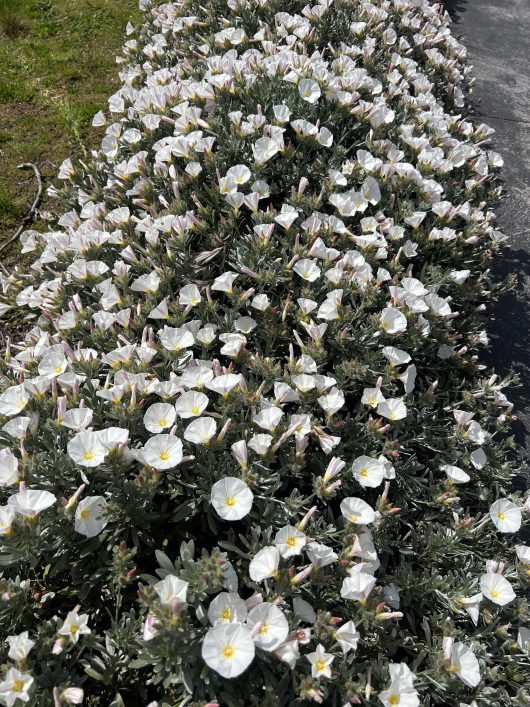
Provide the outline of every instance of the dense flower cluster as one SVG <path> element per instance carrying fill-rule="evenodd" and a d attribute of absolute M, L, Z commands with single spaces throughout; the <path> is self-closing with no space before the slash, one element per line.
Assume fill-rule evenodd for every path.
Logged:
<path fill-rule="evenodd" d="M 88 160 L 61 165 L 59 195 L 67 210 L 48 231 L 22 234 L 23 251 L 36 254 L 29 272 L 1 279 L 0 317 L 26 317 L 27 335 L 6 347 L 0 382 L 0 617 L 6 652 L 0 678 L 0 704 L 10 705 L 159 705 L 284 706 L 297 704 L 503 707 L 528 703 L 530 617 L 525 595 L 530 583 L 530 548 L 514 535 L 530 513 L 530 501 L 510 485 L 516 470 L 507 460 L 512 406 L 502 390 L 511 382 L 485 372 L 477 352 L 487 341 L 480 314 L 495 295 L 487 269 L 504 238 L 494 227 L 495 171 L 503 160 L 485 147 L 491 131 L 462 114 L 470 81 L 465 49 L 450 33 L 443 10 L 424 0 L 220 0 L 159 3 L 141 0 L 146 23 L 129 33 L 121 63 L 121 87 L 93 123 L 105 129 L 100 149 Z"/>

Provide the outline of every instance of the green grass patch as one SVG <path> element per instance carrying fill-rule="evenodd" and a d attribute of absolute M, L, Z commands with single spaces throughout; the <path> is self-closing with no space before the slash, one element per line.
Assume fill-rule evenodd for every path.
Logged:
<path fill-rule="evenodd" d="M 119 84 L 115 59 L 124 40 L 126 23 L 130 20 L 135 22 L 139 15 L 136 0 L 4 0 L 0 1 L 0 155 L 0 242 L 14 232 L 35 192 L 35 183 L 31 172 L 17 170 L 18 163 L 33 161 L 39 166 L 46 184 L 52 180 L 61 161 L 70 154 L 82 154 L 84 143 L 90 144 L 95 140 L 89 126 L 94 113 L 106 107 L 107 98 Z M 8 264 L 17 252 L 18 246 L 14 245 L 0 254 L 1 261 Z M 55 205 L 44 198 L 41 208 L 50 210 Z"/>

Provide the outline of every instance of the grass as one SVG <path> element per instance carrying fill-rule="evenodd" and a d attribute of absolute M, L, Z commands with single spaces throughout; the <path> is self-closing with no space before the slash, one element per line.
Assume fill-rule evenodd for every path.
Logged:
<path fill-rule="evenodd" d="M 93 115 L 99 110 L 106 108 L 108 96 L 118 87 L 118 69 L 114 59 L 124 41 L 126 23 L 130 20 L 134 23 L 139 17 L 136 0 L 0 0 L 0 166 L 0 243 L 14 233 L 36 192 L 36 184 L 31 171 L 18 170 L 17 165 L 23 162 L 35 162 L 40 169 L 45 186 L 52 181 L 62 160 L 68 156 L 82 154 L 86 145 L 94 145 L 98 138 L 90 126 Z M 9 266 L 15 259 L 19 246 L 15 243 L 0 253 L 1 262 Z M 39 207 L 43 210 L 54 210 L 54 203 L 45 197 Z"/>

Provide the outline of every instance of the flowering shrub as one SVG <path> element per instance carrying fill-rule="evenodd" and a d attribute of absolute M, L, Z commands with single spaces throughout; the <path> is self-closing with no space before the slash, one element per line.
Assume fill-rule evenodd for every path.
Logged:
<path fill-rule="evenodd" d="M 491 131 L 461 115 L 470 81 L 465 49 L 451 35 L 443 11 L 425 0 L 324 0 L 312 5 L 296 0 L 220 0 L 159 4 L 142 0 L 146 23 L 125 43 L 120 89 L 93 122 L 106 128 L 100 149 L 87 160 L 62 164 L 60 196 L 67 210 L 52 230 L 22 234 L 23 251 L 36 253 L 30 272 L 2 279 L 1 316 L 26 317 L 25 339 L 7 347 L 1 375 L 0 418 L 0 617 L 7 652 L 1 669 L 0 702 L 6 705 L 174 705 L 281 706 L 301 703 L 499 707 L 528 704 L 530 549 L 514 536 L 530 511 L 530 502 L 511 488 L 515 468 L 507 460 L 511 406 L 502 390 L 511 382 L 485 372 L 476 352 L 487 342 L 480 313 L 495 294 L 487 270 L 503 239 L 494 226 L 491 208 L 499 193 L 494 174 L 502 160 L 484 146 Z"/>

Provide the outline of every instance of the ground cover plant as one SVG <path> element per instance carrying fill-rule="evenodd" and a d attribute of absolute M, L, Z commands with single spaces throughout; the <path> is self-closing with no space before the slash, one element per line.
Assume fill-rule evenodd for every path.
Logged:
<path fill-rule="evenodd" d="M 2 365 L 0 480 L 2 484 L 0 614 L 5 649 L 0 698 L 7 705 L 260 705 L 500 706 L 528 704 L 530 548 L 517 536 L 530 511 L 528 496 L 512 490 L 509 426 L 513 411 L 503 381 L 480 365 L 479 349 L 487 343 L 483 311 L 496 294 L 487 272 L 504 239 L 493 224 L 500 157 L 488 148 L 489 128 L 466 119 L 465 100 L 471 81 L 464 47 L 452 36 L 441 8 L 421 0 L 337 0 L 305 5 L 298 0 L 157 3 L 141 0 L 145 21 L 129 33 L 120 67 L 121 88 L 93 121 L 105 134 L 90 160 L 64 162 L 59 173 L 64 186 L 51 191 L 66 207 L 47 233 L 28 230 L 22 237 L 22 251 L 33 254 L 32 268 L 2 278 L 1 315 L 25 314 L 29 333 L 8 345 Z"/>

